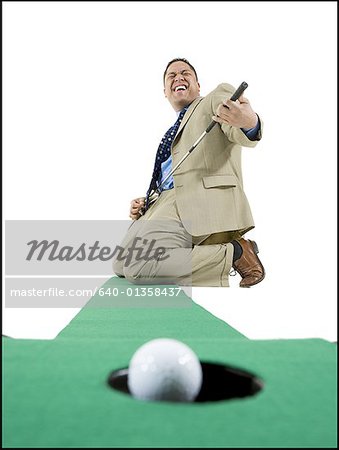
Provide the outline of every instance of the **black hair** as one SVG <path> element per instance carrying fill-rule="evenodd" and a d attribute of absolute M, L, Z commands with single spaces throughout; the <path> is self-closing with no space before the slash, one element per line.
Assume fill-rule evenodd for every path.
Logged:
<path fill-rule="evenodd" d="M 198 77 L 195 69 L 189 61 L 185 58 L 175 58 L 171 60 L 167 65 L 163 75 L 163 80 L 165 83 L 165 78 L 167 70 L 170 65 L 175 62 L 181 61 L 185 63 L 190 66 L 190 67 L 193 71 L 195 75 L 197 81 L 198 81 Z"/>

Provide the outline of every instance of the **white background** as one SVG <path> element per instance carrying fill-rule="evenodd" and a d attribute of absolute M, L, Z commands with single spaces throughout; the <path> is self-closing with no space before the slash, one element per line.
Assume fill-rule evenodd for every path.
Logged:
<path fill-rule="evenodd" d="M 245 290 L 238 288 L 239 278 L 231 279 L 231 288 L 193 288 L 193 299 L 252 339 L 317 337 L 336 341 L 336 300 L 337 158 L 336 154 L 337 2 L 3 2 L 3 155 L 4 219 L 127 219 L 131 199 L 145 194 L 151 176 L 156 149 L 163 134 L 177 118 L 163 94 L 162 75 L 168 61 L 176 57 L 187 57 L 196 68 L 201 86 L 201 95 L 205 95 L 223 81 L 237 87 L 243 80 L 250 84 L 245 94 L 264 121 L 264 137 L 255 149 L 243 149 L 244 185 L 257 226 L 246 236 L 257 241 L 267 276 L 258 286 Z M 45 311 L 41 310 L 21 311 L 7 309 L 5 314 L 4 333 L 19 337 L 52 337 L 77 311 L 67 310 Z"/>

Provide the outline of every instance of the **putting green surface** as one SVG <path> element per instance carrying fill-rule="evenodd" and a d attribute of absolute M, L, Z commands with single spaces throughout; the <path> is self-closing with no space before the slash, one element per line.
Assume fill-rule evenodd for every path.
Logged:
<path fill-rule="evenodd" d="M 57 339 L 66 338 L 115 339 L 122 341 L 133 338 L 140 338 L 140 342 L 145 342 L 153 338 L 164 337 L 180 339 L 191 338 L 246 338 L 239 332 L 221 320 L 217 318 L 193 302 L 184 292 L 175 286 L 158 286 L 166 295 L 147 297 L 140 296 L 142 287 L 129 284 L 125 279 L 113 277 L 103 285 L 103 292 L 112 292 L 114 288 L 121 293 L 126 293 L 128 289 L 132 289 L 132 296 L 121 295 L 120 297 L 107 296 L 101 297 L 98 292 L 79 313 L 71 323 L 59 335 Z M 155 293 L 156 287 L 145 286 L 145 290 L 149 288 Z"/>
<path fill-rule="evenodd" d="M 97 299 L 93 298 L 89 303 L 54 341 L 3 339 L 3 446 L 7 448 L 76 447 L 92 448 L 137 447 L 222 447 L 302 447 L 307 448 L 336 447 L 336 345 L 320 339 L 251 341 L 180 294 L 185 305 L 173 308 L 137 307 L 96 306 Z M 109 387 L 106 380 L 112 370 L 127 367 L 131 356 L 144 342 L 159 337 L 171 337 L 182 341 L 191 347 L 202 361 L 229 365 L 254 373 L 263 380 L 264 389 L 255 396 L 216 402 L 196 403 L 142 402 Z"/>

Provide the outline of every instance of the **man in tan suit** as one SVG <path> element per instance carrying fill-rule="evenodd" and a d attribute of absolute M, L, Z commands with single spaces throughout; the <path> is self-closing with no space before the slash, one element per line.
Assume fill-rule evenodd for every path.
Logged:
<path fill-rule="evenodd" d="M 205 97 L 200 97 L 200 86 L 195 69 L 186 59 L 178 58 L 169 62 L 164 73 L 164 94 L 180 118 L 165 136 L 159 147 L 150 187 L 145 197 L 136 199 L 131 202 L 130 216 L 133 221 L 122 244 L 124 249 L 133 248 L 132 242 L 143 242 L 145 255 L 147 245 L 153 242 L 165 252 L 161 257 L 159 252 L 152 258 L 142 258 L 142 249 L 128 264 L 122 259 L 115 260 L 113 267 L 115 273 L 135 283 L 162 283 L 171 281 L 179 284 L 199 286 L 229 286 L 228 276 L 232 267 L 242 276 L 240 287 L 250 287 L 262 281 L 265 275 L 264 269 L 257 255 L 258 249 L 255 242 L 241 237 L 255 226 L 248 202 L 244 192 L 241 167 L 241 146 L 254 147 L 261 138 L 262 122 L 252 108 L 248 100 L 242 96 L 235 102 L 229 100 L 235 90 L 230 84 L 221 84 Z M 149 195 L 151 188 L 158 187 L 171 169 L 175 166 L 210 123 L 212 119 L 218 123 L 162 187 L 161 194 L 154 204 L 150 204 Z"/>

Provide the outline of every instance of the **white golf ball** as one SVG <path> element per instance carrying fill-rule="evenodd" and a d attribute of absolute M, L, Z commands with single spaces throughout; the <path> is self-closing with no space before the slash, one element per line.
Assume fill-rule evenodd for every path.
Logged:
<path fill-rule="evenodd" d="M 197 356 L 188 346 L 181 342 L 173 339 L 159 338 L 148 342 L 140 347 L 132 357 L 129 365 L 128 376 L 128 385 L 130 393 L 136 398 L 141 400 L 190 402 L 194 400 L 200 391 L 203 377 L 201 364 Z"/>

